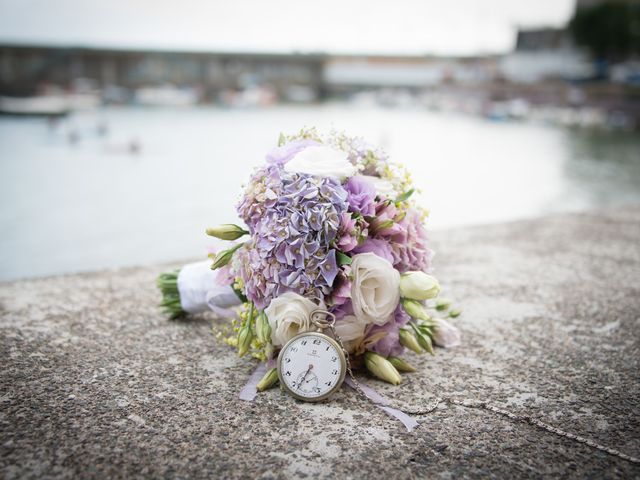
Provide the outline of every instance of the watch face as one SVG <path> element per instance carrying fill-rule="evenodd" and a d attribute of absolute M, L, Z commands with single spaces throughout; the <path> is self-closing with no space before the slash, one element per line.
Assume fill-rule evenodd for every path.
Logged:
<path fill-rule="evenodd" d="M 343 351 L 334 339 L 320 333 L 304 333 L 293 338 L 282 349 L 278 358 L 278 372 L 281 384 L 296 398 L 308 401 L 318 401 L 326 398 L 340 387 L 344 379 L 346 371 L 346 363 Z"/>

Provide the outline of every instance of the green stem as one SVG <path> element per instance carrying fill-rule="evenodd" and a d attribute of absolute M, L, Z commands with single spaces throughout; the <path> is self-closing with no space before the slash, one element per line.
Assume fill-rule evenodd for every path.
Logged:
<path fill-rule="evenodd" d="M 177 270 L 163 273 L 158 276 L 156 283 L 162 295 L 162 299 L 159 305 L 163 312 L 167 314 L 172 320 L 180 317 L 186 315 L 186 312 L 182 310 L 181 306 L 180 297 L 177 284 L 178 275 L 181 270 Z"/>
<path fill-rule="evenodd" d="M 248 324 L 249 328 L 251 328 L 252 323 L 254 315 L 254 310 L 255 308 L 253 303 L 252 301 L 249 305 L 249 310 L 247 315 L 246 324 Z"/>

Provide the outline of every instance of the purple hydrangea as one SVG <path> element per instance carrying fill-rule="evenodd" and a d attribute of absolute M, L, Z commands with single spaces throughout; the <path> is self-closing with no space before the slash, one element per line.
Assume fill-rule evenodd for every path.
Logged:
<path fill-rule="evenodd" d="M 249 228 L 250 232 L 253 233 L 256 225 L 269 209 L 273 207 L 282 191 L 282 183 L 280 177 L 280 169 L 276 164 L 256 169 L 250 179 L 237 206 L 237 211 L 239 215 Z"/>
<path fill-rule="evenodd" d="M 238 207 L 238 213 L 251 229 L 252 239 L 240 253 L 236 268 L 244 283 L 246 296 L 260 308 L 265 308 L 273 298 L 290 291 L 312 298 L 327 299 L 331 293 L 333 284 L 339 270 L 335 250 L 332 246 L 338 235 L 343 213 L 347 211 L 347 193 L 337 180 L 330 178 L 319 178 L 308 175 L 285 172 L 280 165 L 272 165 L 258 171 L 252 178 Z"/>

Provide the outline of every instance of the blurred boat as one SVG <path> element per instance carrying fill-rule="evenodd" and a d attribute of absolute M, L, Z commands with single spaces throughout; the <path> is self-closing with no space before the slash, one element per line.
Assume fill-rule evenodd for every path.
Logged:
<path fill-rule="evenodd" d="M 9 115 L 32 116 L 42 116 L 57 117 L 66 115 L 75 110 L 87 110 L 97 108 L 101 103 L 100 96 L 96 94 L 82 93 L 74 93 L 72 94 L 52 94 L 28 97 L 8 97 L 4 96 L 0 97 L 0 114 Z"/>
<path fill-rule="evenodd" d="M 32 116 L 45 116 L 54 117 L 67 115 L 71 111 L 71 107 L 66 98 L 59 96 L 40 96 L 36 97 L 0 97 L 0 114 L 7 115 Z"/>

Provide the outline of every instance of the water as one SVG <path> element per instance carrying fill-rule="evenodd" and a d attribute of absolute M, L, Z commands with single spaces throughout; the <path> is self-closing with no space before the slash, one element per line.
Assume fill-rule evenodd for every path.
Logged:
<path fill-rule="evenodd" d="M 547 126 L 513 123 L 493 123 L 476 118 L 414 110 L 395 110 L 334 105 L 300 107 L 280 107 L 264 110 L 110 108 L 103 111 L 78 114 L 53 129 L 41 119 L 0 118 L 0 280 L 202 257 L 213 242 L 203 233 L 206 226 L 236 221 L 234 206 L 240 187 L 252 168 L 275 143 L 280 131 L 292 132 L 303 126 L 343 129 L 384 146 L 396 161 L 402 162 L 413 172 L 414 180 L 423 190 L 419 200 L 432 211 L 428 226 L 432 229 L 504 221 L 553 213 L 640 203 L 640 137 L 635 134 L 568 130 Z M 132 156 L 126 148 L 133 139 L 141 146 L 141 153 Z M 101 138 L 95 131 L 99 122 L 108 124 L 109 134 Z M 71 130 L 79 134 L 79 142 L 72 146 L 67 140 Z"/>

